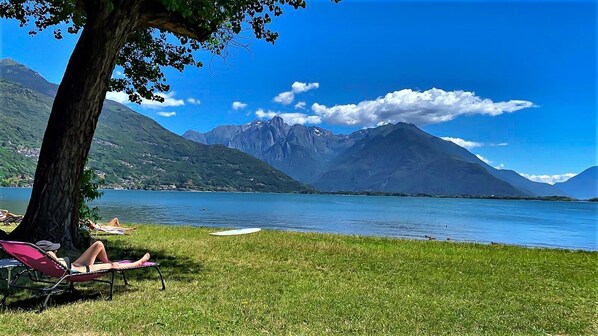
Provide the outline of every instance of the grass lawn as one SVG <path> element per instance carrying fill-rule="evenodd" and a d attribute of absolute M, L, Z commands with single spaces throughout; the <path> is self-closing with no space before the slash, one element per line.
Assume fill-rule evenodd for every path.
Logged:
<path fill-rule="evenodd" d="M 162 292 L 156 274 L 150 271 L 130 272 L 131 286 L 125 287 L 120 278 L 112 302 L 93 293 L 108 294 L 108 286 L 99 284 L 83 288 L 82 295 L 57 297 L 55 304 L 39 315 L 35 310 L 35 301 L 22 296 L 10 300 L 8 310 L 0 316 L 0 334 L 154 334 L 234 334 L 238 335 L 325 334 L 531 334 L 546 335 L 577 334 L 584 335 L 597 334 L 598 253 L 547 249 L 530 249 L 510 246 L 488 245 L 271 231 L 242 236 L 216 237 L 208 235 L 214 229 L 141 225 L 132 235 L 106 237 L 109 254 L 114 257 L 138 257 L 148 250 L 154 260 L 161 262 L 167 290 Z"/>

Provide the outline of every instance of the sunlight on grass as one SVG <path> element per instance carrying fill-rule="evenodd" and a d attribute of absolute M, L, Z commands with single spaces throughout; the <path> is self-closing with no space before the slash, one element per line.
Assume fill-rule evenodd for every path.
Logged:
<path fill-rule="evenodd" d="M 20 303 L 24 298 L 9 301 L 9 308 L 0 318 L 3 334 L 35 334 L 50 331 L 54 334 L 82 333 L 87 334 L 320 334 L 328 333 L 389 334 L 596 334 L 596 291 L 598 283 L 598 264 L 595 252 L 519 248 L 511 246 L 436 242 L 275 231 L 264 231 L 251 235 L 228 237 L 209 236 L 213 229 L 139 225 L 139 229 L 131 235 L 105 237 L 110 255 L 114 258 L 136 258 L 149 250 L 154 260 L 161 262 L 168 290 L 161 292 L 157 273 L 150 271 L 130 272 L 131 287 L 125 287 L 119 280 L 113 301 L 83 297 L 61 300 L 42 314 L 35 313 L 35 301 L 28 306 Z M 104 285 L 93 285 L 81 290 L 85 294 L 99 291 L 105 296 L 109 290 Z"/>

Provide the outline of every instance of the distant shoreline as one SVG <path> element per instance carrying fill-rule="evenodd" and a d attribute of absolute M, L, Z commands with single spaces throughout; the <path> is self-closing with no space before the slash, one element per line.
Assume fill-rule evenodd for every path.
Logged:
<path fill-rule="evenodd" d="M 580 199 L 564 196 L 521 197 L 515 196 L 498 196 L 490 195 L 486 196 L 482 195 L 441 195 L 419 194 L 410 194 L 387 192 L 372 192 L 368 191 L 358 192 L 347 191 L 327 192 L 313 191 L 315 192 L 289 192 L 281 194 L 295 194 L 318 195 L 338 195 L 361 196 L 380 196 L 403 197 L 426 198 L 440 198 L 445 199 L 449 198 L 464 199 L 478 199 L 501 200 L 525 200 L 548 201 L 584 202 L 598 202 L 598 197 L 589 199 Z M 101 188 L 98 190 L 133 191 L 166 191 L 189 192 L 207 192 L 250 193 L 277 193 L 275 192 L 248 191 L 232 190 L 206 190 L 177 188 L 169 189 L 153 188 L 141 189 L 121 188 Z M 31 186 L 5 186 L 0 188 L 31 189 Z"/>
<path fill-rule="evenodd" d="M 471 199 L 481 199 L 504 200 L 529 200 L 552 201 L 582 201 L 597 202 L 598 198 L 586 200 L 575 199 L 575 198 L 564 196 L 553 196 L 531 197 L 507 196 L 496 196 L 492 195 L 488 196 L 460 195 L 440 195 L 418 194 L 409 194 L 386 192 L 351 192 L 341 191 L 339 192 L 319 192 L 319 194 L 342 195 L 350 195 L 373 196 L 383 196 L 406 197 L 415 197 L 438 198 L 448 198 Z"/>

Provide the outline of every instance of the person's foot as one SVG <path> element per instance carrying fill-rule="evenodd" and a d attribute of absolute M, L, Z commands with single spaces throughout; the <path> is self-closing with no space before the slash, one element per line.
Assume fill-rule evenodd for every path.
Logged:
<path fill-rule="evenodd" d="M 150 256 L 150 255 L 151 254 L 147 253 L 139 260 L 143 263 L 147 262 L 148 260 L 149 262 Z"/>

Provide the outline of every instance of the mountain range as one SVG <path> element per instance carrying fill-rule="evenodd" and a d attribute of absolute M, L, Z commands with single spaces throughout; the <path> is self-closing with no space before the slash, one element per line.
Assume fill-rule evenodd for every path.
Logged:
<path fill-rule="evenodd" d="M 530 181 L 512 170 L 496 170 L 462 147 L 429 134 L 411 124 L 400 123 L 360 130 L 347 135 L 334 133 L 317 126 L 289 125 L 280 118 L 241 125 L 220 126 L 206 133 L 188 131 L 181 137 L 165 129 L 154 121 L 116 102 L 106 100 L 96 131 L 87 164 L 101 176 L 108 188 L 289 192 L 315 192 L 309 184 L 322 191 L 375 192 L 453 196 L 492 196 L 527 197 L 560 195 L 585 199 L 597 196 L 598 167 L 593 167 L 566 182 L 552 185 Z M 8 59 L 2 59 L 0 66 L 0 185 L 26 186 L 32 183 L 41 142 L 57 86 L 25 66 Z"/>
<path fill-rule="evenodd" d="M 205 145 L 187 140 L 167 130 L 151 119 L 140 114 L 117 102 L 106 100 L 95 134 L 87 165 L 106 180 L 104 187 L 142 189 L 167 189 L 284 192 L 312 192 L 312 188 L 300 183 L 262 161 L 242 152 L 219 145 Z M 0 63 L 0 136 L 0 185 L 17 185 L 26 186 L 32 184 L 36 162 L 57 86 L 47 81 L 35 71 L 9 59 L 2 59 Z"/>
<path fill-rule="evenodd" d="M 182 134 L 185 138 L 205 144 L 220 144 L 243 151 L 264 161 L 302 182 L 310 184 L 322 191 L 388 192 L 409 194 L 499 196 L 526 197 L 561 196 L 574 196 L 580 194 L 566 192 L 553 185 L 531 181 L 514 171 L 496 169 L 483 162 L 475 155 L 460 146 L 427 133 L 414 125 L 405 123 L 389 124 L 375 128 L 360 130 L 347 135 L 338 135 L 317 126 L 287 125 L 279 116 L 267 121 L 255 121 L 249 124 L 219 126 L 208 132 L 202 133 L 190 130 Z"/>

